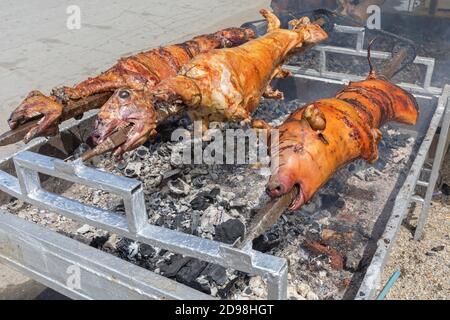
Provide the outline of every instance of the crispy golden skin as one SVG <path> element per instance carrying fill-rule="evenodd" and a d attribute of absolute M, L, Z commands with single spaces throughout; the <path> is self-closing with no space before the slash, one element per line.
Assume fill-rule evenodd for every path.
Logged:
<path fill-rule="evenodd" d="M 183 66 L 178 76 L 166 79 L 155 88 L 154 93 L 157 99 L 165 101 L 172 101 L 181 99 L 194 119 L 202 119 L 206 124 L 210 121 L 241 121 L 250 122 L 252 112 L 257 108 L 264 93 L 272 97 L 282 97 L 279 92 L 272 90 L 269 85 L 270 81 L 277 76 L 286 76 L 280 68 L 288 56 L 297 50 L 301 50 L 303 46 L 310 46 L 327 39 L 327 34 L 320 26 L 310 23 L 307 18 L 290 22 L 295 28 L 291 30 L 281 29 L 279 19 L 264 8 L 261 12 L 269 22 L 268 33 L 262 37 L 248 42 L 238 47 L 219 50 L 213 50 L 199 56 Z"/>
<path fill-rule="evenodd" d="M 414 97 L 399 87 L 387 81 L 379 79 L 372 75 L 365 81 L 351 83 L 333 98 L 320 100 L 299 108 L 279 127 L 279 143 L 273 147 L 271 156 L 277 167 L 274 173 L 270 178 L 267 187 L 268 194 L 273 197 L 278 197 L 290 191 L 294 185 L 299 187 L 299 194 L 290 209 L 295 210 L 311 199 L 314 195 L 340 167 L 357 158 L 362 158 L 371 163 L 375 162 L 378 158 L 378 143 L 382 137 L 379 127 L 387 121 L 396 121 L 412 125 L 416 123 L 418 116 L 418 106 Z M 325 119 L 325 126 L 320 128 L 314 128 L 314 123 L 318 122 L 322 125 Z M 304 116 L 308 109 L 316 112 L 309 112 L 311 116 Z"/>
<path fill-rule="evenodd" d="M 327 34 L 320 26 L 310 23 L 307 18 L 291 21 L 292 30 L 280 29 L 280 22 L 277 17 L 267 10 L 262 9 L 261 13 L 268 22 L 268 30 L 267 34 L 257 39 L 252 40 L 238 47 L 210 51 L 195 58 L 183 66 L 177 76 L 168 78 L 147 92 L 134 90 L 131 95 L 135 97 L 147 94 L 149 103 L 157 110 L 168 104 L 178 104 L 184 107 L 193 120 L 202 120 L 205 129 L 210 121 L 229 121 L 251 123 L 251 114 L 257 107 L 262 96 L 273 98 L 283 98 L 282 93 L 271 88 L 269 84 L 274 77 L 285 77 L 290 74 L 280 68 L 289 55 L 302 51 L 327 38 Z M 122 100 L 115 96 L 104 106 L 99 114 L 99 124 L 97 130 L 102 140 L 111 133 L 111 127 L 115 127 L 119 123 L 109 114 L 113 113 L 127 112 L 127 107 L 131 100 Z M 135 148 L 144 142 L 153 135 L 155 126 L 146 125 L 139 128 L 133 127 L 133 133 L 125 144 L 116 150 L 115 156 Z M 156 113 L 147 107 L 147 117 L 154 117 Z M 151 121 L 155 123 L 159 120 L 155 118 Z M 149 124 L 148 119 L 141 119 Z M 128 122 L 136 123 L 136 119 Z"/>
<path fill-rule="evenodd" d="M 65 87 L 55 88 L 50 96 L 46 96 L 40 92 L 34 91 L 27 97 L 11 115 L 8 121 L 12 130 L 21 124 L 39 116 L 44 116 L 41 120 L 25 137 L 26 141 L 38 136 L 52 135 L 58 132 L 58 124 L 73 114 L 64 114 L 64 106 L 67 101 L 81 99 L 101 92 L 112 92 L 119 88 L 144 89 L 151 89 L 162 80 L 176 75 L 180 68 L 194 57 L 214 49 L 239 45 L 256 36 L 251 29 L 237 28 L 228 28 L 212 34 L 199 36 L 183 43 L 157 48 L 128 57 L 120 59 L 116 65 L 96 77 L 87 79 L 73 87 Z M 79 111 L 79 117 L 87 110 Z"/>

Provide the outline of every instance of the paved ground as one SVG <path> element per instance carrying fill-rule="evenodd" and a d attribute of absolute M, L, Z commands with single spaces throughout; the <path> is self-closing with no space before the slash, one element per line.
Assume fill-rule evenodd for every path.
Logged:
<path fill-rule="evenodd" d="M 1 45 L 0 56 L 0 133 L 7 131 L 6 120 L 10 112 L 32 88 L 47 92 L 56 85 L 71 85 L 108 68 L 120 57 L 152 47 L 186 39 L 198 34 L 212 32 L 224 27 L 238 26 L 244 22 L 259 18 L 258 9 L 269 6 L 270 0 L 241 1 L 237 0 L 178 0 L 169 2 L 153 0 L 115 1 L 99 0 L 95 1 L 83 0 L 42 0 L 38 1 L 14 0 L 3 0 L 0 15 L 0 41 Z M 7 267 L 0 265 L 0 299 L 15 298 L 21 299 L 46 298 L 58 297 L 40 285 Z M 78 5 L 81 10 L 81 30 L 70 30 L 65 26 L 68 16 L 66 12 L 68 5 Z M 0 148 L 0 154 L 8 151 L 8 148 Z"/>

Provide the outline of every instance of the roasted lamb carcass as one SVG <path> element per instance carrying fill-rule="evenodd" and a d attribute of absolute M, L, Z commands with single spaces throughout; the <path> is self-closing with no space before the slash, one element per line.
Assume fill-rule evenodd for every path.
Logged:
<path fill-rule="evenodd" d="M 260 10 L 268 22 L 267 34 L 235 48 L 216 50 L 200 55 L 182 67 L 177 76 L 166 79 L 149 91 L 129 90 L 118 90 L 102 108 L 98 116 L 99 122 L 95 132 L 100 136 L 100 142 L 113 133 L 116 128 L 131 123 L 133 124 L 128 141 L 116 149 L 115 156 L 135 148 L 152 136 L 157 123 L 159 110 L 169 105 L 181 105 L 194 120 L 202 119 L 205 129 L 210 121 L 220 121 L 251 122 L 251 114 L 259 104 L 262 96 L 282 99 L 282 93 L 272 89 L 269 84 L 273 77 L 284 77 L 289 74 L 282 70 L 281 66 L 287 57 L 296 52 L 301 51 L 327 38 L 327 33 L 318 25 L 311 23 L 308 18 L 291 21 L 292 30 L 281 29 L 279 19 L 268 10 Z M 134 111 L 130 113 L 130 105 Z"/>
<path fill-rule="evenodd" d="M 271 158 L 274 163 L 274 171 L 267 185 L 267 193 L 272 197 L 279 197 L 290 193 L 293 188 L 297 188 L 297 195 L 291 205 L 289 210 L 295 210 L 311 199 L 314 195 L 340 167 L 355 159 L 361 158 L 373 164 L 378 158 L 378 143 L 382 137 L 379 127 L 387 121 L 395 121 L 412 125 L 416 123 L 418 116 L 418 106 L 414 97 L 404 90 L 381 77 L 377 77 L 372 70 L 367 79 L 360 82 L 352 82 L 333 98 L 319 100 L 308 104 L 300 108 L 292 114 L 288 118 L 278 129 L 278 143 L 272 146 Z"/>
<path fill-rule="evenodd" d="M 11 115 L 8 121 L 12 130 L 20 125 L 39 117 L 43 117 L 27 134 L 24 140 L 28 141 L 34 137 L 52 135 L 57 134 L 59 123 L 73 117 L 78 117 L 88 110 L 101 107 L 111 94 L 118 88 L 144 89 L 151 89 L 162 80 L 175 75 L 183 65 L 196 56 L 214 49 L 239 45 L 255 37 L 253 30 L 245 28 L 228 28 L 212 34 L 199 36 L 183 43 L 161 47 L 144 52 L 125 58 L 120 59 L 118 63 L 108 70 L 96 77 L 87 79 L 73 87 L 65 87 L 55 88 L 49 97 L 38 91 L 32 91 Z M 105 99 L 100 98 L 97 103 L 80 104 L 75 110 L 67 105 L 72 102 L 101 93 L 109 93 Z"/>

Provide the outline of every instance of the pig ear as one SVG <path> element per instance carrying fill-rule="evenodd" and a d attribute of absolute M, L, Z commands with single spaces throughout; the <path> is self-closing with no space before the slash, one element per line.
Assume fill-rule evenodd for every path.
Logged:
<path fill-rule="evenodd" d="M 268 25 L 267 32 L 271 32 L 277 29 L 280 29 L 281 23 L 277 16 L 268 10 L 266 9 L 261 9 L 260 12 L 263 17 L 267 20 Z"/>

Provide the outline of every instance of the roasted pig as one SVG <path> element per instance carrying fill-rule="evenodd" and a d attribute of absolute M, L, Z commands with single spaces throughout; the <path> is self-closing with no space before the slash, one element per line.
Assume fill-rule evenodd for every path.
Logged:
<path fill-rule="evenodd" d="M 116 149 L 115 154 L 117 156 L 140 145 L 155 133 L 158 111 L 168 105 L 182 105 L 192 119 L 202 120 L 205 129 L 210 121 L 229 121 L 250 123 L 252 113 L 260 102 L 261 97 L 282 98 L 282 93 L 272 89 L 269 83 L 275 77 L 286 77 L 289 73 L 281 69 L 281 65 L 289 55 L 307 48 L 327 38 L 327 34 L 319 25 L 311 23 L 308 18 L 290 21 L 291 30 L 281 29 L 279 18 L 264 8 L 261 12 L 268 22 L 268 30 L 266 35 L 248 42 L 238 47 L 211 51 L 197 57 L 183 66 L 177 76 L 165 79 L 146 95 L 136 90 L 120 90 L 114 94 L 101 110 L 98 117 L 99 123 L 97 130 L 101 141 L 114 132 L 118 126 L 133 123 L 128 142 Z M 130 106 L 140 106 L 131 113 Z"/>
<path fill-rule="evenodd" d="M 367 80 L 359 82 L 352 82 L 333 98 L 319 100 L 308 104 L 295 111 L 278 129 L 278 143 L 273 143 L 271 156 L 274 170 L 267 185 L 267 193 L 272 197 L 279 197 L 291 192 L 295 186 L 298 194 L 289 209 L 296 210 L 311 199 L 315 194 L 339 168 L 353 160 L 361 158 L 373 164 L 378 158 L 378 143 L 382 137 L 379 127 L 387 121 L 395 121 L 412 125 L 416 123 L 418 116 L 418 106 L 414 97 L 404 90 L 383 78 L 378 76 L 371 70 Z"/>
<path fill-rule="evenodd" d="M 182 66 L 198 55 L 214 49 L 235 46 L 243 43 L 256 36 L 251 29 L 243 28 L 228 28 L 212 34 L 199 36 L 183 43 L 161 47 L 144 52 L 125 58 L 120 59 L 118 63 L 108 70 L 93 78 L 89 78 L 73 87 L 65 87 L 55 88 L 49 97 L 38 91 L 32 91 L 26 98 L 14 111 L 8 120 L 10 128 L 14 129 L 26 122 L 42 117 L 38 123 L 26 134 L 24 140 L 28 141 L 35 137 L 53 135 L 57 133 L 59 123 L 73 117 L 78 117 L 88 110 L 101 107 L 108 97 L 104 99 L 99 99 L 98 104 L 88 103 L 84 105 L 80 103 L 76 110 L 67 107 L 69 102 L 75 101 L 101 93 L 109 92 L 111 95 L 117 88 L 144 89 L 151 89 L 161 81 L 169 77 L 175 76 Z"/>

